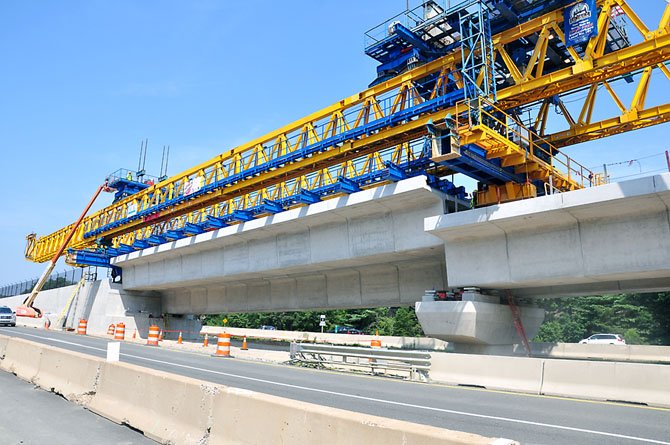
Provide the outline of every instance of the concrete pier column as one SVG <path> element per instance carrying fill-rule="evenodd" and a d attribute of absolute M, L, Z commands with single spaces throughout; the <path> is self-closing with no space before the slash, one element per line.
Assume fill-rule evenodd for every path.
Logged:
<path fill-rule="evenodd" d="M 459 344 L 471 344 L 492 345 L 513 344 L 521 342 L 513 321 L 512 313 L 508 305 L 500 303 L 500 297 L 481 294 L 475 291 L 466 291 L 463 295 L 463 301 L 426 301 L 416 302 L 415 307 L 417 316 L 426 336 L 440 339 Z M 520 315 L 528 338 L 532 339 L 537 333 L 544 319 L 545 313 L 544 309 L 527 306 L 519 306 Z"/>

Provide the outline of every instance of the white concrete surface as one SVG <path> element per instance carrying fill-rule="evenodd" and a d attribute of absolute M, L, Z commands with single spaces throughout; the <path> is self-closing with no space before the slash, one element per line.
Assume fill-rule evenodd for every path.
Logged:
<path fill-rule="evenodd" d="M 110 324 L 125 323 L 126 337 L 130 338 L 136 329 L 139 337 L 146 338 L 150 324 L 156 324 L 162 329 L 181 330 L 185 338 L 196 338 L 202 324 L 197 318 L 185 317 L 163 316 L 160 295 L 154 292 L 125 291 L 119 283 L 112 283 L 109 279 L 85 282 L 73 301 L 64 328 L 76 329 L 80 317 L 88 320 L 87 332 L 96 335 L 105 335 Z M 43 311 L 44 317 L 50 320 L 53 328 L 57 328 L 56 322 L 77 286 L 73 285 L 65 287 L 43 291 L 39 293 L 34 305 Z M 17 317 L 17 324 L 27 326 L 43 328 L 45 318 L 32 319 L 24 317 Z M 2 304 L 14 309 L 24 301 L 27 294 L 2 299 Z"/>
<path fill-rule="evenodd" d="M 447 342 L 436 338 L 420 337 L 409 337 L 362 335 L 309 332 L 274 330 L 250 329 L 231 327 L 208 326 L 202 326 L 201 335 L 207 334 L 211 336 L 226 332 L 235 337 L 241 338 L 245 336 L 250 339 L 254 339 L 293 342 L 324 343 L 338 345 L 363 346 L 370 346 L 373 339 L 381 340 L 382 347 L 404 349 L 427 350 L 446 350 L 449 346 Z"/>
<path fill-rule="evenodd" d="M 431 357 L 430 379 L 434 382 L 471 386 L 481 386 L 491 389 L 497 389 L 549 395 L 574 397 L 582 399 L 606 400 L 648 404 L 653 406 L 670 407 L 670 369 L 667 365 L 554 359 L 489 356 L 436 352 L 432 352 Z"/>
<path fill-rule="evenodd" d="M 412 304 L 420 298 L 426 288 L 444 288 L 446 275 L 443 259 L 443 242 L 423 231 L 423 218 L 443 211 L 443 196 L 427 186 L 425 177 L 417 177 L 336 198 L 199 235 L 120 256 L 111 261 L 123 269 L 124 290 L 160 290 L 163 295 L 163 311 L 170 313 L 215 313 L 227 311 L 273 311 L 386 306 Z"/>
<path fill-rule="evenodd" d="M 521 341 L 514 324 L 510 308 L 506 305 L 476 301 L 424 301 L 416 303 L 415 308 L 418 319 L 426 335 L 432 337 L 459 344 L 481 344 L 490 345 L 513 344 Z M 544 319 L 544 310 L 539 308 L 519 306 L 519 310 L 526 334 L 528 338 L 534 337 L 538 331 Z"/>
<path fill-rule="evenodd" d="M 608 185 L 488 207 L 454 214 L 433 216 L 425 219 L 425 230 L 444 240 L 448 283 L 452 287 L 478 286 L 482 288 L 513 289 L 514 295 L 536 297 L 592 294 L 626 291 L 660 291 L 670 289 L 670 174 L 662 174 Z"/>
<path fill-rule="evenodd" d="M 659 363 L 670 364 L 670 346 L 642 345 L 623 345 L 560 343 L 530 343 L 532 357 L 567 359 L 596 360 L 643 363 Z M 526 356 L 526 351 L 522 344 L 495 345 L 460 344 L 452 345 L 453 351 L 459 353 L 506 356 Z"/>
<path fill-rule="evenodd" d="M 225 386 L 125 363 L 108 363 L 101 359 L 20 339 L 12 338 L 5 343 L 0 335 L 0 344 L 6 344 L 5 353 L 0 359 L 0 369 L 16 372 L 19 377 L 33 382 L 84 405 L 90 410 L 119 423 L 127 424 L 160 443 L 190 444 L 217 443 L 252 444 L 281 443 L 338 445 L 344 443 L 423 445 L 510 444 L 517 443 L 434 427 L 323 406 Z M 75 363 L 74 358 L 79 362 L 76 386 L 71 380 L 71 376 L 64 373 L 53 373 L 52 369 L 62 363 Z M 49 379 L 42 378 L 42 373 L 48 373 Z"/>

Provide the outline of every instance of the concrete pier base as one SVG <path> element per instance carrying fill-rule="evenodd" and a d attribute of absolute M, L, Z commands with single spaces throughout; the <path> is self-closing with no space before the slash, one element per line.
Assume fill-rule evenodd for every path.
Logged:
<path fill-rule="evenodd" d="M 515 328 L 509 306 L 497 303 L 481 301 L 422 301 L 415 304 L 417 316 L 426 336 L 440 339 L 458 344 L 509 345 L 520 342 L 519 336 Z M 519 306 L 523 326 L 529 339 L 536 335 L 544 319 L 544 310 L 539 308 Z"/>
<path fill-rule="evenodd" d="M 141 338 L 146 338 L 150 325 L 156 325 L 165 331 L 166 338 L 176 339 L 181 331 L 184 339 L 198 339 L 201 323 L 198 317 L 191 315 L 179 315 L 165 314 L 160 295 L 156 292 L 125 291 L 121 284 L 113 283 L 108 279 L 93 281 L 86 281 L 74 296 L 75 285 L 40 292 L 35 303 L 44 313 L 44 318 L 35 319 L 23 317 L 17 317 L 17 324 L 42 328 L 46 317 L 50 320 L 54 329 L 61 314 L 66 315 L 64 321 L 64 329 L 75 329 L 80 318 L 88 319 L 88 334 L 105 335 L 110 324 L 125 323 L 126 338 L 131 338 L 134 332 Z M 3 299 L 2 304 L 14 308 L 22 303 L 27 295 L 20 295 Z M 71 297 L 70 311 L 64 312 Z"/>

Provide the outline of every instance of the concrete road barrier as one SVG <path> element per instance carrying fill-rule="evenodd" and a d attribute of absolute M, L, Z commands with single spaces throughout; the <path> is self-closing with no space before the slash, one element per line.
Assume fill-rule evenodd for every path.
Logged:
<path fill-rule="evenodd" d="M 201 444 L 209 427 L 210 415 L 213 395 L 219 390 L 217 385 L 189 378 L 118 362 L 103 364 L 96 393 L 88 406 L 90 410 L 121 424 L 126 424 L 143 431 L 146 436 L 163 443 L 188 444 Z"/>
<path fill-rule="evenodd" d="M 9 341 L 9 337 L 6 337 L 0 336 L 0 360 L 4 357 L 7 345 Z"/>
<path fill-rule="evenodd" d="M 579 344 L 573 343 L 531 343 L 531 355 L 535 358 L 560 359 L 566 358 L 570 359 L 639 362 L 646 363 L 663 363 L 670 364 L 670 346 L 632 345 Z M 459 344 L 454 346 L 454 352 L 468 354 L 504 356 L 526 356 L 524 346 L 519 344 L 511 345 L 471 345 Z"/>
<path fill-rule="evenodd" d="M 7 344 L 4 357 L 0 363 L 0 369 L 10 372 L 27 381 L 32 381 L 38 372 L 43 348 L 41 345 L 21 339 L 14 338 L 10 338 Z"/>
<path fill-rule="evenodd" d="M 213 426 L 211 431 L 210 442 L 215 443 L 260 445 L 271 443 L 335 445 L 344 444 L 393 444 L 416 445 L 487 444 L 506 444 L 517 443 L 510 441 L 499 441 L 472 434 L 447 430 L 438 428 L 321 406 L 233 388 L 227 388 L 216 396 L 213 409 Z"/>
<path fill-rule="evenodd" d="M 325 343 L 339 345 L 369 346 L 372 339 L 381 339 L 383 347 L 403 349 L 436 350 L 445 351 L 449 344 L 442 340 L 425 337 L 406 337 L 384 336 L 341 334 L 275 330 L 267 330 L 212 326 L 203 326 L 200 335 L 207 333 L 210 337 L 225 332 L 235 337 L 253 339 L 292 342 Z"/>
<path fill-rule="evenodd" d="M 30 345 L 25 347 L 38 347 L 42 349 L 38 372 L 32 382 L 43 388 L 57 393 L 69 400 L 82 405 L 87 404 L 95 392 L 100 370 L 103 360 L 70 351 L 65 351 L 54 347 Z"/>
<path fill-rule="evenodd" d="M 670 366 L 663 365 L 611 362 L 558 360 L 546 359 L 544 363 L 544 376 L 541 393 L 549 395 L 563 395 L 602 400 L 610 400 L 643 403 L 658 406 L 670 406 Z"/>
<path fill-rule="evenodd" d="M 612 400 L 646 404 L 666 407 L 670 407 L 670 366 L 664 365 L 639 363 L 550 359 L 473 355 L 433 352 L 431 356 L 431 367 L 429 375 L 431 381 L 458 385 L 471 385 L 482 386 L 489 389 L 496 389 L 599 400 Z"/>
<path fill-rule="evenodd" d="M 89 409 L 116 422 L 129 425 L 141 431 L 147 436 L 162 443 L 183 444 L 218 444 L 317 443 L 324 445 L 347 443 L 422 445 L 481 444 L 511 445 L 517 442 L 490 438 L 336 409 L 223 386 L 124 363 L 109 363 L 97 358 L 13 338 L 6 341 L 0 335 L 0 345 L 6 343 L 6 352 L 0 363 L 0 368 L 19 370 L 19 376 L 65 393 L 78 394 L 92 385 L 88 394 L 92 398 L 80 398 Z M 96 379 L 92 379 L 93 369 L 98 370 Z M 86 368 L 78 371 L 72 367 Z"/>
<path fill-rule="evenodd" d="M 431 355 L 431 366 L 429 377 L 433 381 L 451 384 L 481 386 L 491 389 L 499 389 L 538 394 L 541 388 L 542 372 L 542 360 L 529 358 L 475 355 L 434 352 Z"/>

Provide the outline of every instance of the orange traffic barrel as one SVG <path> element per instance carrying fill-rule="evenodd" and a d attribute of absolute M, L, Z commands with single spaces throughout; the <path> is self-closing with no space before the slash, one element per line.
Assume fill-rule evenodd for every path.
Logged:
<path fill-rule="evenodd" d="M 149 331 L 147 341 L 147 345 L 153 346 L 157 346 L 160 344 L 158 343 L 160 328 L 156 325 L 151 325 L 149 329 Z"/>
<path fill-rule="evenodd" d="M 116 329 L 114 337 L 115 340 L 119 340 L 123 341 L 125 338 L 125 324 L 123 323 L 119 323 L 116 325 Z"/>
<path fill-rule="evenodd" d="M 230 357 L 230 337 L 231 337 L 229 333 L 219 333 L 218 336 L 217 349 L 214 356 L 219 357 Z"/>
<path fill-rule="evenodd" d="M 114 324 L 110 324 L 108 328 L 107 335 L 114 336 L 115 332 L 115 326 Z"/>
<path fill-rule="evenodd" d="M 87 331 L 87 320 L 85 319 L 80 319 L 77 330 L 77 335 L 86 335 Z"/>

